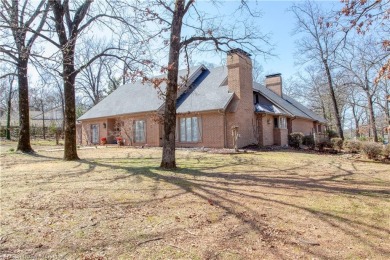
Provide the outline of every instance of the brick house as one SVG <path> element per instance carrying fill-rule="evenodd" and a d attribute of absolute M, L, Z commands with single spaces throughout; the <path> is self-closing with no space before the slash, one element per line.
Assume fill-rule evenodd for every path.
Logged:
<path fill-rule="evenodd" d="M 227 67 L 220 67 L 209 69 L 204 66 L 199 66 L 186 70 L 179 71 L 180 78 L 186 78 L 179 89 L 177 101 L 177 147 L 198 147 L 233 148 L 236 141 L 239 148 L 252 144 L 258 144 L 263 146 L 274 145 L 286 146 L 288 133 L 300 131 L 307 135 L 324 131 L 325 120 L 298 102 L 284 94 L 282 90 L 282 79 L 280 74 L 266 76 L 265 85 L 253 82 L 252 71 L 252 63 L 249 54 L 239 49 L 229 51 L 227 58 Z M 119 136 L 123 138 L 125 145 L 138 145 L 161 146 L 163 128 L 159 119 L 164 110 L 164 102 L 162 96 L 166 87 L 163 83 L 157 90 L 152 84 L 137 82 L 121 86 L 79 118 L 78 139 L 81 144 L 99 143 L 102 137 L 106 137 L 108 143 L 115 143 L 115 137 Z"/>

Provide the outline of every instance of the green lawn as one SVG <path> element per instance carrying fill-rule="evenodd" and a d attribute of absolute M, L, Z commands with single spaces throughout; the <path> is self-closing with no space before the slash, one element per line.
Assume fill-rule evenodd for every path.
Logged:
<path fill-rule="evenodd" d="M 164 171 L 158 168 L 162 149 L 107 148 L 79 150 L 80 161 L 66 162 L 61 160 L 62 152 L 43 145 L 35 155 L 25 155 L 9 151 L 16 143 L 3 142 L 1 157 L 1 227 L 0 242 L 2 258 L 8 257 L 90 259 L 292 259 L 300 258 L 342 259 L 390 259 L 390 165 L 376 162 L 352 159 L 345 155 L 321 155 L 287 151 L 234 154 L 219 154 L 181 150 L 177 152 L 179 169 L 172 171 Z"/>

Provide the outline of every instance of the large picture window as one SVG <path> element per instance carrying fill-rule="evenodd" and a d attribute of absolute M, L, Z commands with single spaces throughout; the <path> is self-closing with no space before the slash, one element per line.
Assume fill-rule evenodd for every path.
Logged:
<path fill-rule="evenodd" d="M 201 121 L 199 117 L 188 117 L 186 118 L 180 118 L 180 142 L 199 142 L 201 138 Z"/>
<path fill-rule="evenodd" d="M 143 120 L 136 120 L 135 122 L 134 120 L 135 130 L 135 142 L 137 143 L 141 143 L 145 142 L 145 121 Z"/>

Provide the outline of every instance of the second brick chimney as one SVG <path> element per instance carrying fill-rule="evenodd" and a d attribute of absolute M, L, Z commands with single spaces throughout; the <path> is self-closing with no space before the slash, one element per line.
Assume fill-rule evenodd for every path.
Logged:
<path fill-rule="evenodd" d="M 282 78 L 280 73 L 278 73 L 276 74 L 267 75 L 266 77 L 265 82 L 266 87 L 278 95 L 282 97 L 283 96 L 282 85 Z"/>

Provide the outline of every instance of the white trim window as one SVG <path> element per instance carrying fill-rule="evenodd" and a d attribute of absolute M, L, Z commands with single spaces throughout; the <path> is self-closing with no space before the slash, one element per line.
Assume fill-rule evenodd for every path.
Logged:
<path fill-rule="evenodd" d="M 187 117 L 185 118 L 180 118 L 180 142 L 199 142 L 201 139 L 201 121 L 200 117 Z"/>
<path fill-rule="evenodd" d="M 146 135 L 145 133 L 146 127 L 145 127 L 146 125 L 144 120 L 135 120 L 134 123 L 134 128 L 135 132 L 134 141 L 137 143 L 144 143 L 146 139 Z"/>
<path fill-rule="evenodd" d="M 279 128 L 286 129 L 287 129 L 287 121 L 286 117 L 279 117 Z"/>
<path fill-rule="evenodd" d="M 275 128 L 283 129 L 287 129 L 287 121 L 286 117 L 281 117 L 281 116 L 277 118 L 275 118 Z"/>

